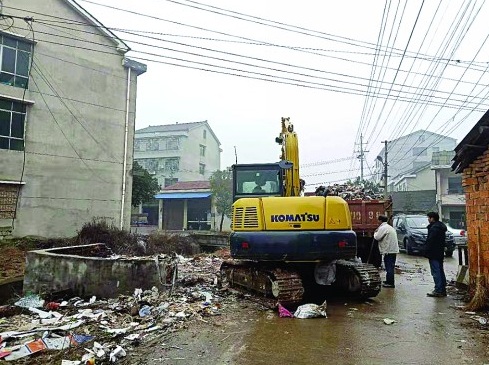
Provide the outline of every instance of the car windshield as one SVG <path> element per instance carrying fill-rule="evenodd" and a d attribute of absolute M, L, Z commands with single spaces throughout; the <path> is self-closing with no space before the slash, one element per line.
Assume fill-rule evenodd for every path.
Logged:
<path fill-rule="evenodd" d="M 280 189 L 279 170 L 273 170 L 245 171 L 237 171 L 236 189 L 238 194 L 276 194 L 280 193 Z"/>
<path fill-rule="evenodd" d="M 406 223 L 408 227 L 413 228 L 426 228 L 428 224 L 427 217 L 421 216 L 417 217 L 406 217 Z"/>

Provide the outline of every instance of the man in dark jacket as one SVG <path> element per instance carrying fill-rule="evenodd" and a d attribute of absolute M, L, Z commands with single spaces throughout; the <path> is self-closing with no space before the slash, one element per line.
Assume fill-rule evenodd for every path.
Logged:
<path fill-rule="evenodd" d="M 447 229 L 446 225 L 439 221 L 439 215 L 435 212 L 429 212 L 427 215 L 429 223 L 428 228 L 428 235 L 426 241 L 426 247 L 424 256 L 429 259 L 431 273 L 433 277 L 435 285 L 435 288 L 433 292 L 426 294 L 431 297 L 446 297 L 446 279 L 443 266 L 445 242 L 445 236 Z"/>

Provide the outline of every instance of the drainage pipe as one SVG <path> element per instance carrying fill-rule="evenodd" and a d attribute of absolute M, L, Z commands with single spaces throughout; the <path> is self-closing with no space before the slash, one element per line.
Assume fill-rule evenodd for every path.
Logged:
<path fill-rule="evenodd" d="M 131 79 L 131 69 L 132 68 L 128 67 L 127 89 L 126 102 L 125 130 L 124 139 L 124 154 L 123 159 L 122 182 L 122 192 L 121 203 L 120 224 L 120 228 L 122 231 L 124 224 L 124 213 L 126 193 L 127 159 L 128 135 L 129 129 L 130 101 Z"/>

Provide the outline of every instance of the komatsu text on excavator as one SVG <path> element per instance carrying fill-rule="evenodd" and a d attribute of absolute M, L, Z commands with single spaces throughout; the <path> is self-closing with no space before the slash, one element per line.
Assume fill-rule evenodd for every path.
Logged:
<path fill-rule="evenodd" d="M 347 203 L 341 197 L 331 196 L 318 196 L 306 197 L 300 196 L 305 184 L 299 177 L 299 158 L 298 139 L 289 118 L 282 118 L 282 129 L 280 135 L 275 141 L 281 145 L 281 157 L 279 163 L 233 165 L 233 194 L 234 200 L 232 226 L 233 231 L 230 237 L 230 251 L 232 259 L 222 263 L 221 270 L 231 286 L 253 292 L 259 296 L 266 298 L 272 303 L 299 304 L 308 293 L 321 291 L 321 288 L 333 288 L 344 291 L 358 298 L 374 297 L 380 292 L 381 282 L 378 270 L 373 265 L 360 263 L 356 258 L 356 236 L 352 229 L 350 213 Z"/>

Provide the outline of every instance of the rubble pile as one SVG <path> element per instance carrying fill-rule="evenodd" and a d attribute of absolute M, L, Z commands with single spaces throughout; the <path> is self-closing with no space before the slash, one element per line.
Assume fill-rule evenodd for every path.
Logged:
<path fill-rule="evenodd" d="M 218 274 L 222 259 L 214 256 L 202 255 L 192 258 L 178 257 L 178 277 L 162 291 L 155 287 L 150 290 L 136 289 L 132 295 L 122 295 L 114 299 L 101 299 L 94 297 L 86 299 L 75 298 L 59 301 L 47 302 L 37 295 L 22 297 L 12 305 L 0 307 L 0 359 L 8 361 L 35 355 L 41 359 L 41 363 L 90 364 L 118 361 L 130 353 L 136 346 L 185 327 L 189 321 L 197 319 L 206 322 L 206 317 L 219 315 L 226 302 L 236 300 L 228 291 L 219 287 Z"/>
<path fill-rule="evenodd" d="M 364 184 L 359 183 L 345 183 L 343 184 L 335 184 L 327 186 L 320 186 L 316 189 L 315 194 L 322 196 L 339 196 L 346 200 L 380 200 L 384 199 L 382 190 L 380 187 L 378 192 L 373 189 L 366 188 Z"/>

